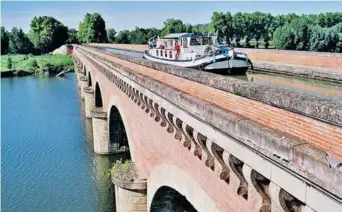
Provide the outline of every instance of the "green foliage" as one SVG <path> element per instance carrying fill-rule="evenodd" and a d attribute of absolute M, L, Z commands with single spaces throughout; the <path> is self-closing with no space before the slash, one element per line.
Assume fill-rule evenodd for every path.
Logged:
<path fill-rule="evenodd" d="M 73 69 L 73 61 L 71 56 L 65 55 L 42 55 L 38 56 L 16 55 L 4 55 L 2 56 L 1 57 L 1 70 L 4 71 L 8 70 L 8 58 L 10 57 L 12 61 L 12 70 L 22 71 L 29 72 L 34 72 L 35 70 L 40 72 L 45 71 L 53 72 L 57 72 L 62 70 Z"/>
<path fill-rule="evenodd" d="M 116 43 L 129 44 L 127 43 L 134 44 L 146 44 L 149 38 L 151 38 L 160 34 L 160 30 L 159 30 L 155 28 L 146 28 L 148 29 L 140 28 L 136 27 L 135 30 L 130 31 L 126 30 L 120 31 L 116 37 L 115 40 Z"/>
<path fill-rule="evenodd" d="M 112 166 L 110 170 L 110 174 L 115 178 L 124 181 L 134 181 L 136 174 L 136 172 L 134 164 L 131 160 L 126 160 L 123 163 L 121 158 L 120 160 L 117 160 L 114 164 L 113 162 Z"/>
<path fill-rule="evenodd" d="M 53 17 L 44 16 L 42 17 L 34 17 L 30 25 L 30 29 L 29 36 L 34 45 L 35 49 L 40 53 L 46 53 L 58 48 L 62 45 L 65 44 L 68 38 L 68 31 L 67 27 Z"/>
<path fill-rule="evenodd" d="M 181 20 L 177 19 L 170 18 L 172 19 L 167 19 L 164 23 L 164 27 L 163 27 L 161 32 L 161 36 L 164 36 L 171 33 L 181 33 L 186 31 L 186 27 Z"/>
<path fill-rule="evenodd" d="M 107 29 L 107 39 L 109 43 L 114 43 L 115 39 L 116 31 L 113 29 Z"/>
<path fill-rule="evenodd" d="M 107 29 L 107 37 L 108 43 L 114 43 L 115 39 L 116 31 L 113 29 Z"/>
<path fill-rule="evenodd" d="M 310 38 L 309 42 L 311 51 L 321 51 L 332 52 L 336 51 L 337 52 L 341 52 L 342 32 L 342 23 L 339 24 L 333 27 L 328 28 L 324 28 L 318 25 L 310 27 Z"/>
<path fill-rule="evenodd" d="M 10 34 L 9 45 L 9 53 L 16 54 L 27 54 L 33 51 L 33 45 L 27 36 L 20 27 L 19 29 L 15 27 L 14 27 L 11 32 Z"/>
<path fill-rule="evenodd" d="M 79 43 L 77 35 L 77 31 L 74 29 L 68 29 L 68 38 L 67 43 L 70 44 L 77 44 Z"/>
<path fill-rule="evenodd" d="M 119 32 L 116 38 L 116 41 L 117 43 L 126 44 L 130 43 L 129 38 L 128 39 L 130 32 L 127 30 L 123 30 Z"/>
<path fill-rule="evenodd" d="M 294 19 L 293 19 L 291 23 L 288 23 L 281 27 L 277 28 L 274 34 L 273 40 L 275 45 L 277 49 L 299 50 L 322 51 L 332 52 L 334 51 L 339 52 L 340 50 L 339 46 L 341 43 L 341 31 L 338 31 L 341 29 L 342 23 L 330 28 L 325 28 L 314 24 L 315 22 L 311 19 L 306 16 L 304 16 Z"/>
<path fill-rule="evenodd" d="M 1 56 L 2 54 L 6 54 L 8 53 L 9 43 L 9 34 L 5 29 L 4 27 L 1 27 Z"/>
<path fill-rule="evenodd" d="M 12 70 L 12 68 L 13 66 L 11 57 L 8 57 L 7 62 L 7 68 L 8 70 Z"/>
<path fill-rule="evenodd" d="M 101 16 L 100 14 L 96 13 L 93 14 L 87 13 L 84 17 L 83 21 L 79 24 L 79 29 L 77 34 L 80 41 L 80 42 L 85 43 L 93 43 L 91 42 L 98 43 L 102 43 L 107 42 L 107 34 L 106 29 L 105 22 Z"/>

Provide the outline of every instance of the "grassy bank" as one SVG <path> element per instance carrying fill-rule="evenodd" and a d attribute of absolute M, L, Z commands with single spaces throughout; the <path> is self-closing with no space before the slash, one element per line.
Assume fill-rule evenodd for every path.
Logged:
<path fill-rule="evenodd" d="M 15 73 L 21 73 L 25 72 L 27 74 L 42 74 L 47 72 L 54 74 L 58 73 L 63 70 L 73 69 L 73 61 L 71 56 L 67 55 L 41 55 L 37 56 L 29 55 L 1 55 L 1 72 L 7 72 L 12 71 Z M 12 67 L 10 71 L 8 65 L 9 61 L 9 57 L 12 62 Z"/>

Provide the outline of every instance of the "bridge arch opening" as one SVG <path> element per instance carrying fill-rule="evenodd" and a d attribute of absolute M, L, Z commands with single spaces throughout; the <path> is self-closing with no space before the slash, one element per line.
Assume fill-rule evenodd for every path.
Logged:
<path fill-rule="evenodd" d="M 87 73 L 86 67 L 84 64 L 83 73 L 85 77 Z"/>
<path fill-rule="evenodd" d="M 117 107 L 113 105 L 112 105 L 109 112 L 109 140 L 111 144 L 111 145 L 115 150 L 115 152 L 119 152 L 117 153 L 123 152 L 127 153 L 125 159 L 131 159 L 131 155 L 130 155 L 128 139 L 125 127 L 120 113 Z"/>
<path fill-rule="evenodd" d="M 96 82 L 95 89 L 95 107 L 103 107 L 103 103 L 101 91 L 99 86 L 98 82 Z"/>
<path fill-rule="evenodd" d="M 166 186 L 161 186 L 156 192 L 153 197 L 150 209 L 150 212 L 169 211 L 193 212 L 197 212 L 197 211 L 191 203 L 187 200 L 185 196 L 184 196 L 174 189 L 170 187 Z"/>
<path fill-rule="evenodd" d="M 91 87 L 92 85 L 92 80 L 90 72 L 88 72 L 88 87 Z"/>

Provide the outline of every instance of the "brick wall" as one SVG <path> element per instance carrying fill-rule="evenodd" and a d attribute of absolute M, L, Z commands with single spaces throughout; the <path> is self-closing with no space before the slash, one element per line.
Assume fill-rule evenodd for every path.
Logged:
<path fill-rule="evenodd" d="M 114 97 L 117 101 L 115 106 L 118 108 L 124 123 L 129 143 L 131 154 L 133 160 L 139 168 L 139 176 L 143 179 L 148 179 L 148 177 L 155 167 L 162 164 L 167 164 L 178 167 L 186 172 L 196 181 L 195 183 L 204 190 L 207 195 L 216 203 L 220 211 L 252 211 L 253 205 L 246 203 L 246 200 L 239 196 L 237 196 L 235 191 L 224 181 L 217 177 L 214 172 L 208 171 L 207 167 L 203 165 L 202 161 L 197 158 L 192 154 L 178 142 L 177 143 L 172 134 L 167 133 L 163 127 L 147 114 L 124 93 L 120 90 L 105 76 L 91 64 L 87 64 L 91 69 L 96 82 L 99 82 L 101 88 L 104 107 L 110 108 L 111 104 L 110 100 Z"/>
<path fill-rule="evenodd" d="M 342 128 L 334 125 L 329 124 L 289 111 L 271 106 L 263 103 L 220 90 L 195 82 L 168 74 L 140 65 L 117 58 L 106 55 L 102 55 L 109 60 L 115 63 L 131 69 L 138 73 L 149 77 L 176 88 L 193 96 L 218 106 L 224 109 L 243 116 L 263 125 L 266 127 L 285 133 L 286 135 L 293 136 L 304 143 L 309 143 L 318 148 L 326 151 L 336 159 L 342 162 Z"/>
<path fill-rule="evenodd" d="M 287 63 L 291 64 L 302 65 L 322 67 L 329 68 L 338 69 L 338 68 L 342 70 L 342 54 L 335 53 L 317 53 L 298 51 L 274 50 L 254 49 L 240 48 L 235 49 L 237 50 L 246 53 L 252 61 L 256 60 L 281 63 Z"/>

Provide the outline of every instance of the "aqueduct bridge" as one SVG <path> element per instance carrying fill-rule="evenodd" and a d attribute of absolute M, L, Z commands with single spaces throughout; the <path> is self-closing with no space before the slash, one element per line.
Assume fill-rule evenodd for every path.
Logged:
<path fill-rule="evenodd" d="M 126 195 L 126 198 L 138 198 L 140 202 L 134 201 L 123 210 L 133 211 L 136 206 L 142 211 L 149 211 L 155 195 L 164 187 L 170 187 L 185 197 L 197 211 L 245 212 L 249 211 L 342 212 L 342 168 L 340 163 L 342 159 L 342 103 L 290 91 L 203 72 L 156 63 L 140 58 L 117 54 L 110 54 L 94 47 L 74 45 L 73 54 L 81 98 L 85 101 L 85 116 L 93 120 L 94 152 L 100 154 L 114 154 L 128 151 L 138 170 L 138 182 L 147 182 L 146 186 L 132 185 L 118 185 L 122 190 L 116 194 L 117 208 L 121 201 L 118 195 Z M 135 190 L 139 190 L 139 195 L 133 195 Z"/>

